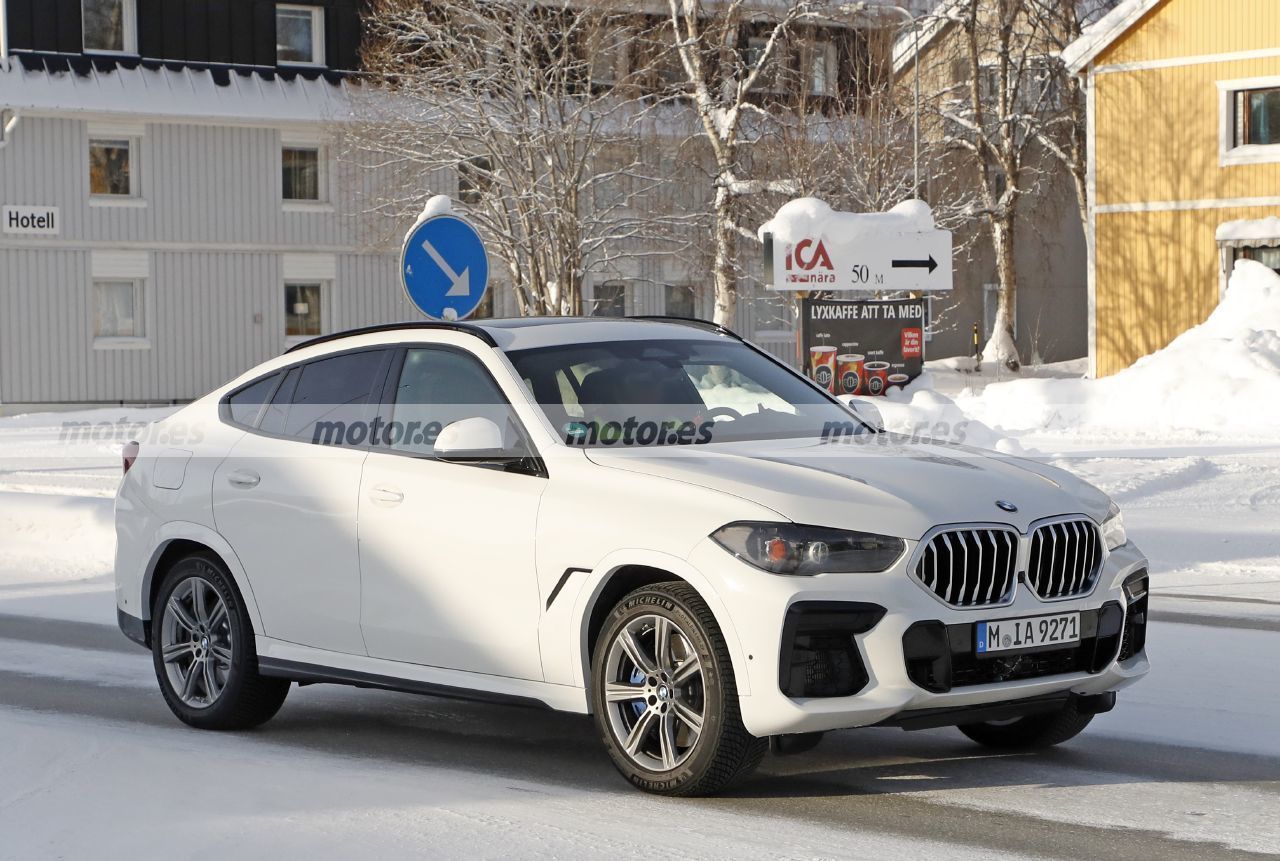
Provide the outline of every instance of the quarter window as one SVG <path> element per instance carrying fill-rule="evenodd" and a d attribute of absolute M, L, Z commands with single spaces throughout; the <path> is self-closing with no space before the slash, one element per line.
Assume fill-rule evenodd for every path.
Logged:
<path fill-rule="evenodd" d="M 285 201 L 321 201 L 321 174 L 322 165 L 320 149 L 316 147 L 283 147 L 282 152 L 282 195 Z"/>
<path fill-rule="evenodd" d="M 136 53 L 136 0 L 81 0 L 83 42 L 83 49 L 88 52 Z"/>
<path fill-rule="evenodd" d="M 274 374 L 239 389 L 227 398 L 227 415 L 232 423 L 244 426 L 254 426 L 265 402 L 272 392 L 280 374 Z"/>
<path fill-rule="evenodd" d="M 136 183 L 134 179 L 133 163 L 134 141 L 126 139 L 89 139 L 90 193 L 96 196 L 128 197 L 136 195 Z"/>
<path fill-rule="evenodd" d="M 146 337 L 143 295 L 143 283 L 140 279 L 130 280 L 102 280 L 93 281 L 94 338 L 142 338 Z"/>
<path fill-rule="evenodd" d="M 324 65 L 324 9 L 316 7 L 279 4 L 276 9 L 277 64 Z"/>
<path fill-rule="evenodd" d="M 1246 90 L 1235 93 L 1236 104 L 1235 111 L 1235 146 L 1280 144 L 1280 88 Z"/>

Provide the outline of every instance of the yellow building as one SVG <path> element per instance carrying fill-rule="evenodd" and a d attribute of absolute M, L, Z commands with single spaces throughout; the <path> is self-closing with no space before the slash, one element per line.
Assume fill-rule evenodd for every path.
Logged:
<path fill-rule="evenodd" d="M 1235 259 L 1249 256 L 1280 269 L 1280 220 L 1268 220 L 1280 214 L 1280 0 L 1126 0 L 1063 53 L 1069 68 L 1083 78 L 1088 91 L 1090 170 L 1089 346 L 1094 373 L 1102 377 L 1120 370 L 1206 319 L 1218 302 Z"/>

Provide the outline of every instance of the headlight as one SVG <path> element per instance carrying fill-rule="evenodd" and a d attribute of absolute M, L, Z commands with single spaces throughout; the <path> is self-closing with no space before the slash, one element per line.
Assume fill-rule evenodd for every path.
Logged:
<path fill-rule="evenodd" d="M 1102 526 L 1102 533 L 1104 541 L 1108 550 L 1113 550 L 1127 543 L 1127 535 L 1121 512 L 1118 506 L 1112 501 L 1107 517 Z"/>
<path fill-rule="evenodd" d="M 884 571 L 900 557 L 905 547 L 903 539 L 874 534 L 787 523 L 739 522 L 724 526 L 710 536 L 728 551 L 758 568 L 772 573 L 788 575 L 812 575 L 830 572 L 855 572 L 868 573 Z"/>

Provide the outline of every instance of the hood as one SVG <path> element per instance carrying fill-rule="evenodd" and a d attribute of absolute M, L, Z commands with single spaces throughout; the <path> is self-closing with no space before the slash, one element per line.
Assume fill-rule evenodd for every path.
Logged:
<path fill-rule="evenodd" d="M 719 490 L 763 505 L 796 522 L 880 533 L 915 540 L 935 526 L 954 523 L 1005 523 L 1025 532 L 1033 521 L 1055 515 L 1084 514 L 1102 523 L 1111 501 L 1104 493 L 1067 472 L 1038 462 L 958 445 L 922 443 L 887 433 L 834 440 L 794 439 L 723 443 L 703 446 L 611 449 L 600 447 L 586 449 L 590 461 L 602 467 L 647 474 Z M 1014 504 L 1018 511 L 1009 513 L 996 506 L 997 500 Z"/>

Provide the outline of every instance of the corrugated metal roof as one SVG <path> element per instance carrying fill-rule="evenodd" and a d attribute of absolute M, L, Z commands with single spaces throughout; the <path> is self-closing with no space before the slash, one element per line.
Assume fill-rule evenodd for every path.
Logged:
<path fill-rule="evenodd" d="M 326 70 L 287 71 L 252 67 L 213 66 L 161 61 L 26 53 L 16 53 L 6 69 L 0 63 L 0 105 L 14 109 L 66 113 L 120 114 L 135 117 L 166 117 L 285 122 L 311 122 L 348 117 L 348 82 L 343 74 Z"/>

